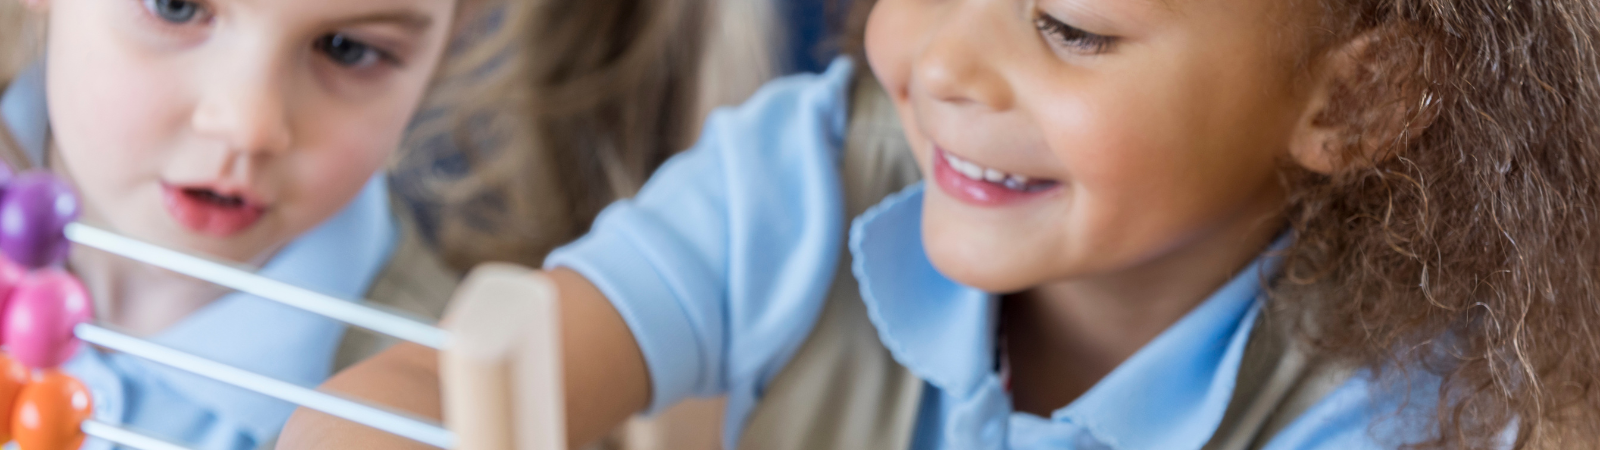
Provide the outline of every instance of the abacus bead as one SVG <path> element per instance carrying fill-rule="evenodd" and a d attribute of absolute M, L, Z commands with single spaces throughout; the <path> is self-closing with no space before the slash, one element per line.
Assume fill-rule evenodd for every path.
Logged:
<path fill-rule="evenodd" d="M 0 353 L 0 443 L 10 442 L 13 437 L 10 426 L 18 399 L 22 390 L 29 381 L 30 374 L 27 368 L 6 355 Z"/>
<path fill-rule="evenodd" d="M 46 267 L 61 262 L 69 245 L 63 232 L 65 226 L 78 217 L 81 208 L 77 196 L 69 185 L 49 172 L 26 172 L 14 178 L 6 187 L 4 194 L 0 198 L 0 250 L 14 261 L 28 268 Z"/>
<path fill-rule="evenodd" d="M 60 371 L 49 371 L 24 387 L 17 401 L 10 425 L 16 441 L 22 450 L 77 450 L 86 438 L 81 430 L 82 423 L 89 418 L 92 411 L 92 399 L 88 390 L 80 381 Z"/>
<path fill-rule="evenodd" d="M 8 185 L 10 181 L 14 178 L 15 172 L 10 165 L 0 161 L 0 191 L 3 191 L 3 186 Z"/>
<path fill-rule="evenodd" d="M 27 274 L 27 270 L 14 262 L 0 253 L 0 314 L 3 314 L 15 288 Z M 0 345 L 3 345 L 4 333 L 0 331 Z M 0 329 L 3 331 L 4 321 L 0 319 Z"/>
<path fill-rule="evenodd" d="M 73 334 L 73 328 L 92 319 L 92 303 L 86 289 L 74 276 L 58 268 L 46 268 L 27 275 L 17 287 L 6 306 L 1 332 L 9 352 L 24 365 L 38 369 L 48 369 L 56 367 L 70 359 L 81 343 Z"/>

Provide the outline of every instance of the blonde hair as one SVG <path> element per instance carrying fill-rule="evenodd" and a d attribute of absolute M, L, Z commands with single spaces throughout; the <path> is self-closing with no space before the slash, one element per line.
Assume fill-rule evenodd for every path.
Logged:
<path fill-rule="evenodd" d="M 16 1 L 8 1 L 0 0 L 0 31 L 0 52 L 0 93 L 4 92 L 5 87 L 23 70 L 42 53 L 42 28 L 34 18 L 34 14 Z M 27 162 L 20 147 L 11 135 L 9 128 L 0 123 L 0 160 L 14 168 Z"/>
<path fill-rule="evenodd" d="M 35 59 L 42 49 L 42 36 L 36 20 L 32 20 L 34 15 L 18 2 L 13 0 L 0 2 L 0 30 L 7 30 L 0 33 L 0 86 L 5 85 Z"/>
<path fill-rule="evenodd" d="M 506 261 L 537 266 L 548 251 L 583 234 L 599 211 L 616 199 L 631 196 L 663 161 L 692 142 L 706 106 L 737 101 L 771 76 L 770 41 L 749 35 L 765 32 L 719 12 L 749 15 L 770 10 L 722 8 L 724 0 L 527 0 L 496 3 L 477 21 L 491 32 L 467 38 L 474 48 L 452 55 L 408 142 L 412 149 L 396 168 L 413 182 L 400 188 L 422 203 L 424 221 L 433 220 L 442 257 L 459 270 L 487 261 Z M 704 88 L 706 80 L 717 80 L 715 89 Z M 707 57 L 707 49 L 716 49 L 717 57 Z"/>

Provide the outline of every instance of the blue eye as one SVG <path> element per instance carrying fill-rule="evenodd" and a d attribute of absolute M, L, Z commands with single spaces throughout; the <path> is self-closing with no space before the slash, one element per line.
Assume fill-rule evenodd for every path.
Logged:
<path fill-rule="evenodd" d="M 193 1 L 183 0 L 144 0 L 147 9 L 155 15 L 165 21 L 176 24 L 182 24 L 191 22 L 201 14 L 202 10 L 201 6 Z"/>
<path fill-rule="evenodd" d="M 370 65 L 384 59 L 385 55 L 378 50 L 366 44 L 348 37 L 342 34 L 332 34 L 316 40 L 315 48 L 324 54 L 336 64 L 347 67 L 362 67 Z"/>

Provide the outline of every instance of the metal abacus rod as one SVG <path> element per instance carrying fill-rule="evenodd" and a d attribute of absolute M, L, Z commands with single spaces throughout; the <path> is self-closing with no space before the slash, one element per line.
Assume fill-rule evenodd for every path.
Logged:
<path fill-rule="evenodd" d="M 473 270 L 452 298 L 453 321 L 448 331 L 417 320 L 266 278 L 239 267 L 168 249 L 74 222 L 76 201 L 61 184 L 37 174 L 19 189 L 10 184 L 0 205 L 0 218 L 25 226 L 0 230 L 0 251 L 18 256 L 28 273 L 8 299 L 5 320 L 35 321 L 43 325 L 5 330 L 38 330 L 12 337 L 7 333 L 8 351 L 25 367 L 52 371 L 70 356 L 68 337 L 246 389 L 428 445 L 467 450 L 553 450 L 566 448 L 556 292 L 549 280 L 529 269 L 506 265 L 490 265 Z M 265 376 L 94 325 L 86 291 L 75 277 L 49 265 L 58 264 L 67 252 L 66 240 L 102 250 L 412 342 L 441 349 L 440 374 L 448 429 L 434 422 Z M 28 436 L 35 443 L 51 439 L 78 439 L 90 435 L 126 446 L 148 450 L 184 450 L 182 446 L 112 424 L 91 420 L 86 414 L 88 394 L 78 380 L 55 371 L 38 383 L 44 402 L 56 398 L 43 389 L 61 389 L 77 407 L 64 413 L 85 415 L 50 418 L 75 422 L 64 435 L 59 427 Z M 24 209 L 19 223 L 15 207 L 19 203 Z M 13 201 L 16 191 L 32 196 Z"/>
<path fill-rule="evenodd" d="M 556 294 L 550 280 L 528 269 L 505 265 L 475 268 L 452 297 L 452 321 L 446 330 L 406 315 L 334 297 L 251 273 L 248 269 L 150 244 L 76 222 L 81 208 L 71 185 L 46 171 L 36 170 L 16 175 L 0 163 L 0 273 L 0 289 L 5 290 L 0 317 L 4 355 L 0 355 L 0 386 L 15 395 L 4 400 L 18 417 L 36 417 L 13 424 L 14 440 L 21 446 L 38 450 L 75 448 L 89 435 L 122 445 L 147 450 L 185 450 L 183 446 L 113 424 L 92 420 L 93 394 L 81 381 L 60 370 L 83 341 L 266 395 L 428 445 L 465 450 L 557 450 L 566 448 Z M 440 350 L 441 391 L 449 428 L 411 416 L 255 373 L 94 325 L 93 303 L 87 288 L 63 266 L 73 242 L 311 312 L 348 324 Z"/>
<path fill-rule="evenodd" d="M 79 223 L 70 223 L 64 230 L 66 237 L 71 241 L 325 316 L 339 321 L 438 349 L 443 349 L 447 334 L 439 328 L 418 321 L 267 278 L 230 265 L 168 249 Z M 437 423 L 339 396 L 275 379 L 163 346 L 92 324 L 80 324 L 74 328 L 74 334 L 83 341 L 259 393 L 439 448 L 454 448 L 457 436 Z M 183 449 L 182 447 L 105 423 L 85 422 L 84 432 L 127 446 L 150 450 Z"/>
<path fill-rule="evenodd" d="M 64 231 L 68 240 L 236 290 L 278 302 L 376 332 L 440 350 L 445 347 L 449 334 L 439 328 L 410 318 L 380 311 L 356 302 L 347 301 L 252 273 L 227 264 L 165 248 L 79 223 L 67 224 Z"/>
<path fill-rule="evenodd" d="M 79 324 L 74 333 L 85 342 L 216 380 L 410 439 L 440 448 L 454 448 L 456 436 L 436 423 L 405 414 L 366 404 L 340 396 L 293 384 L 190 354 L 91 324 Z"/>

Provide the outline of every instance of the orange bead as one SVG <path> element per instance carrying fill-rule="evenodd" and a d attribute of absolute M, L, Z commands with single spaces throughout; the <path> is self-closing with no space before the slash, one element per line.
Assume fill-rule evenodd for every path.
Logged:
<path fill-rule="evenodd" d="M 10 425 L 16 402 L 21 392 L 29 380 L 29 370 L 21 364 L 7 355 L 0 354 L 0 424 Z M 0 443 L 11 442 L 12 436 L 9 426 L 0 426 Z"/>
<path fill-rule="evenodd" d="M 85 438 L 80 425 L 89 418 L 92 410 L 92 401 L 89 390 L 77 379 L 58 371 L 48 371 L 25 386 L 16 404 L 11 423 L 12 432 L 21 450 L 76 450 L 81 446 Z"/>

